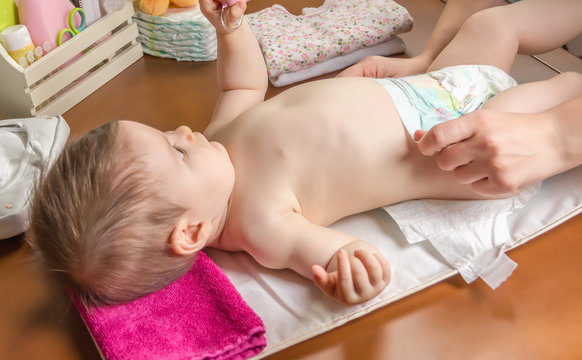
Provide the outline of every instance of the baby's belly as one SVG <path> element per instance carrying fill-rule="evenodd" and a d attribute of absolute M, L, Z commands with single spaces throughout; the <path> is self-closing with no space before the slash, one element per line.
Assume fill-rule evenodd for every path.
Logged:
<path fill-rule="evenodd" d="M 274 180 L 279 185 L 288 186 L 296 196 L 306 217 L 316 223 L 324 225 L 345 216 L 395 202 L 412 195 L 406 190 L 418 169 L 418 158 L 411 139 L 406 132 L 388 93 L 374 79 L 358 78 L 341 78 L 312 82 L 294 87 L 243 114 L 235 122 L 227 142 L 232 142 L 230 149 L 237 153 L 231 155 L 251 177 L 261 173 L 261 189 L 269 188 Z"/>

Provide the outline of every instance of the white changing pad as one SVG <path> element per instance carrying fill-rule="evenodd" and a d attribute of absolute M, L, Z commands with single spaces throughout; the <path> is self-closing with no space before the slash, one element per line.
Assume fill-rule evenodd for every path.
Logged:
<path fill-rule="evenodd" d="M 229 253 L 208 249 L 207 253 L 224 271 L 247 302 L 263 320 L 266 328 L 267 348 L 257 358 L 264 357 L 334 328 L 449 277 L 458 274 L 432 246 L 427 240 L 410 245 L 392 218 L 382 208 L 342 219 L 331 226 L 337 229 L 355 235 L 374 244 L 388 259 L 392 266 L 392 282 L 382 294 L 366 303 L 354 306 L 341 305 L 323 294 L 313 283 L 290 271 L 275 271 L 263 268 L 245 253 Z M 582 212 L 582 166 L 543 181 L 540 192 L 523 208 L 511 214 L 508 219 L 512 242 L 506 248 L 513 248 L 524 243 Z"/>

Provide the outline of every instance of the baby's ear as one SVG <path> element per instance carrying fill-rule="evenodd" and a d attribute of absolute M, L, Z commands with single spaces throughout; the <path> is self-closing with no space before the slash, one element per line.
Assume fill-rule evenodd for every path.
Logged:
<path fill-rule="evenodd" d="M 174 252 L 179 255 L 191 255 L 202 249 L 208 241 L 212 232 L 212 227 L 211 223 L 206 221 L 198 222 L 192 222 L 185 218 L 181 218 L 175 226 L 170 236 L 170 245 Z"/>

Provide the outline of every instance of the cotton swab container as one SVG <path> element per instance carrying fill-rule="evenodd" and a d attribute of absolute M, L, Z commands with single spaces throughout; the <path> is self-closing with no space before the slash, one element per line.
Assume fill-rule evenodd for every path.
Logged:
<path fill-rule="evenodd" d="M 8 53 L 17 63 L 23 67 L 26 67 L 33 62 L 35 58 L 34 55 L 35 48 L 30 35 L 26 26 L 20 24 L 8 27 L 1 32 L 0 33 L 0 39 L 3 45 L 6 49 Z"/>

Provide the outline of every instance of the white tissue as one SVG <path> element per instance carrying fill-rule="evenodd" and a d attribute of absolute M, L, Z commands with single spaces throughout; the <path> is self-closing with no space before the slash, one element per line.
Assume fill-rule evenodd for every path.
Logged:
<path fill-rule="evenodd" d="M 129 0 L 100 0 L 100 4 L 102 11 L 103 9 L 104 14 L 108 14 L 124 7 Z"/>
<path fill-rule="evenodd" d="M 453 201 L 437 200 L 413 200 L 385 207 L 384 208 L 394 219 L 404 234 L 408 242 L 412 244 L 420 241 L 428 240 L 433 246 L 453 268 L 457 269 L 468 284 L 480 276 L 492 289 L 498 287 L 513 271 L 517 264 L 504 254 L 511 244 L 511 238 L 507 222 L 507 217 L 516 210 L 524 207 L 529 200 L 537 193 L 540 188 L 539 184 L 528 188 L 510 198 L 497 200 Z"/>

